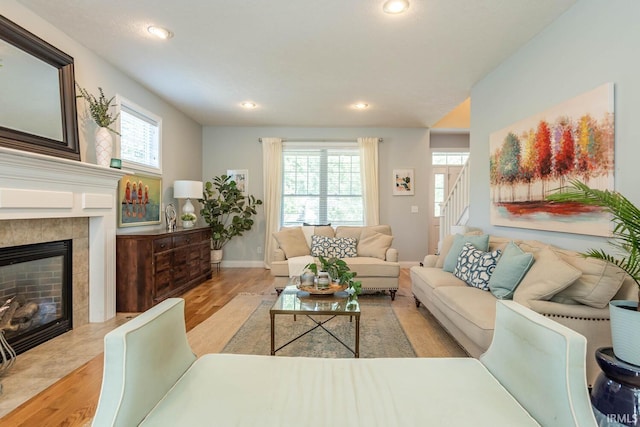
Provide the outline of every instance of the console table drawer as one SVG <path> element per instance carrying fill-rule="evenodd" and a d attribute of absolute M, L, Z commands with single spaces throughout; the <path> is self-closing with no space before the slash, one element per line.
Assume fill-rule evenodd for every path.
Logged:
<path fill-rule="evenodd" d="M 172 238 L 170 237 L 165 237 L 167 238 L 155 239 L 153 242 L 153 248 L 154 252 L 160 252 L 172 249 Z"/>

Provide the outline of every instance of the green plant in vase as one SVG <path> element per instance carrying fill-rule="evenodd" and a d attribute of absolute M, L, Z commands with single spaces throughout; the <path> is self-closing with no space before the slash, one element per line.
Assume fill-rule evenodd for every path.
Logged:
<path fill-rule="evenodd" d="M 571 181 L 569 188 L 548 196 L 549 200 L 559 202 L 573 202 L 602 207 L 606 213 L 611 214 L 611 220 L 614 226 L 609 244 L 616 250 L 615 256 L 607 253 L 603 250 L 591 249 L 582 255 L 603 260 L 615 265 L 622 270 L 635 281 L 640 295 L 640 210 L 634 204 L 621 194 L 615 191 L 593 189 L 578 181 Z M 640 312 L 638 300 L 612 300 L 609 304 L 610 321 L 613 351 L 617 358 L 633 365 L 640 366 Z"/>
<path fill-rule="evenodd" d="M 204 187 L 203 198 L 198 200 L 204 205 L 200 213 L 211 230 L 211 245 L 213 250 L 221 250 L 233 237 L 242 236 L 244 232 L 251 230 L 254 223 L 253 217 L 257 214 L 257 206 L 263 203 L 252 195 L 245 196 L 230 176 L 222 175 L 214 178 L 212 182 L 205 182 Z"/>
<path fill-rule="evenodd" d="M 311 271 L 314 275 L 318 276 L 319 271 L 323 271 L 327 272 L 331 279 L 342 285 L 347 285 L 346 292 L 355 297 L 361 293 L 361 282 L 354 279 L 358 273 L 352 271 L 344 260 L 335 257 L 325 258 L 319 255 L 318 260 L 320 264 L 320 270 L 317 263 L 310 263 L 305 266 L 305 269 Z"/>
<path fill-rule="evenodd" d="M 76 86 L 81 94 L 76 96 L 76 98 L 83 98 L 89 105 L 89 112 L 92 118 L 99 127 L 103 127 L 120 136 L 120 133 L 110 127 L 116 121 L 120 113 L 113 115 L 110 111 L 113 102 L 116 96 L 107 99 L 101 87 L 98 87 L 99 95 L 97 98 L 93 94 L 89 93 L 86 89 L 81 87 L 76 82 Z"/>

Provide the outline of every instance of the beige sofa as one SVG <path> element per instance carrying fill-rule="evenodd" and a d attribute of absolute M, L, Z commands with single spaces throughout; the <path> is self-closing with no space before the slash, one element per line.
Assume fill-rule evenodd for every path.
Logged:
<path fill-rule="evenodd" d="M 561 249 L 536 241 L 514 241 L 516 245 L 525 252 L 533 254 L 534 262 L 524 275 L 512 296 L 513 300 L 580 333 L 587 338 L 587 380 L 591 386 L 600 370 L 595 361 L 594 354 L 597 348 L 611 345 L 608 302 L 612 299 L 637 300 L 637 287 L 631 278 L 610 264 L 591 258 L 586 258 L 575 252 Z M 413 293 L 418 307 L 422 303 L 472 357 L 477 357 L 489 348 L 494 332 L 496 297 L 492 292 L 470 286 L 443 268 L 453 242 L 454 236 L 447 236 L 440 255 L 428 255 L 421 266 L 412 267 L 410 271 Z M 490 236 L 488 251 L 503 250 L 512 239 Z"/>
<path fill-rule="evenodd" d="M 299 274 L 301 266 L 307 262 L 306 258 L 323 249 L 335 244 L 348 253 L 348 257 L 342 257 L 347 263 L 351 270 L 357 273 L 357 280 L 361 281 L 363 291 L 388 291 L 393 301 L 397 292 L 400 269 L 397 250 L 391 247 L 393 238 L 390 225 L 377 225 L 375 226 L 339 226 L 335 228 L 328 226 L 304 226 L 284 228 L 274 234 L 277 244 L 272 257 L 271 266 L 271 274 L 275 276 L 274 285 L 278 294 L 285 288 L 291 275 Z M 350 243 L 356 247 L 345 248 Z"/>

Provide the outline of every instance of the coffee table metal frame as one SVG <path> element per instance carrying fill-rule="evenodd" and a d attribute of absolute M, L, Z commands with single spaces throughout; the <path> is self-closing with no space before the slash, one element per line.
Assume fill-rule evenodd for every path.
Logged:
<path fill-rule="evenodd" d="M 270 309 L 271 335 L 271 355 L 275 355 L 280 350 L 316 329 L 320 328 L 326 332 L 351 352 L 355 358 L 359 358 L 360 354 L 359 350 L 360 342 L 360 311 L 358 302 L 349 306 L 347 304 L 348 300 L 348 296 L 324 296 L 308 297 L 303 300 L 300 297 L 305 294 L 308 296 L 308 293 L 299 293 L 298 289 L 294 286 L 287 286 L 279 296 L 274 306 Z M 295 321 L 297 315 L 303 315 L 309 318 L 315 325 L 306 331 L 290 340 L 286 343 L 275 349 L 275 316 L 282 314 L 293 315 Z M 338 316 L 350 316 L 350 322 L 355 318 L 355 347 L 351 348 L 342 340 L 324 326 L 328 322 Z M 314 319 L 313 315 L 331 316 L 325 319 L 321 320 Z"/>

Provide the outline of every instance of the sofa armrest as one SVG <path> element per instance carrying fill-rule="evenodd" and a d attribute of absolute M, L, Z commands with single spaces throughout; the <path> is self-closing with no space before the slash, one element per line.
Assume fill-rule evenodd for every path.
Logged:
<path fill-rule="evenodd" d="M 435 267 L 438 259 L 438 255 L 434 255 L 432 254 L 430 255 L 426 255 L 424 258 L 423 263 L 423 267 Z"/>
<path fill-rule="evenodd" d="M 284 261 L 287 259 L 283 250 L 279 248 L 275 248 L 273 251 L 273 257 L 272 261 Z"/>
<path fill-rule="evenodd" d="M 386 252 L 385 257 L 385 261 L 392 262 L 398 262 L 398 253 L 397 249 L 393 248 L 389 248 Z"/>

